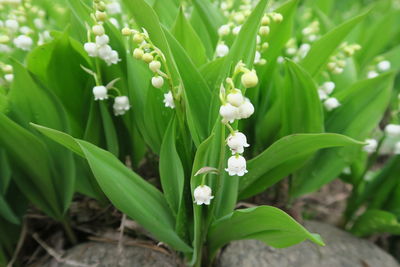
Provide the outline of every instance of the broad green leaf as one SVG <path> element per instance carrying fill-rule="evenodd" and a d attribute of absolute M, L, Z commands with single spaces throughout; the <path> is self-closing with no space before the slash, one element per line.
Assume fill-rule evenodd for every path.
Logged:
<path fill-rule="evenodd" d="M 118 157 L 119 153 L 119 148 L 117 135 L 113 120 L 112 119 L 110 112 L 107 108 L 107 105 L 104 103 L 99 103 L 100 105 L 100 110 L 103 123 L 103 126 L 106 140 L 107 150 L 114 154 L 114 155 Z"/>
<path fill-rule="evenodd" d="M 225 19 L 218 8 L 212 3 L 209 1 L 195 0 L 192 2 L 197 15 L 200 17 L 207 31 L 208 36 L 211 41 L 214 49 L 216 45 L 219 37 L 217 31 L 220 26 L 224 23 Z"/>
<path fill-rule="evenodd" d="M 374 234 L 388 233 L 398 235 L 400 234 L 400 224 L 397 219 L 395 215 L 389 212 L 381 210 L 368 210 L 358 218 L 351 229 L 351 231 L 354 235 L 362 237 L 367 236 Z"/>
<path fill-rule="evenodd" d="M 324 127 L 322 106 L 314 82 L 307 72 L 295 63 L 292 61 L 287 61 L 286 66 L 287 76 L 285 85 L 283 89 L 283 102 L 282 135 L 285 135 L 297 133 L 319 133 L 324 131 Z"/>
<path fill-rule="evenodd" d="M 183 8 L 180 8 L 178 15 L 172 29 L 171 28 L 171 32 L 176 39 L 185 50 L 190 57 L 193 62 L 197 67 L 207 62 L 206 52 L 204 47 L 199 37 L 191 25 L 187 20 L 183 12 Z M 179 67 L 179 63 L 177 62 L 177 63 Z"/>
<path fill-rule="evenodd" d="M 249 160 L 247 165 L 248 173 L 240 179 L 239 190 L 239 198 L 242 199 L 252 196 L 263 191 L 299 168 L 306 162 L 304 156 L 323 148 L 342 146 L 359 146 L 363 144 L 343 135 L 327 133 L 321 134 L 296 134 L 284 137 L 273 144 L 262 153 L 253 159 Z"/>
<path fill-rule="evenodd" d="M 305 58 L 301 61 L 300 65 L 310 73 L 313 77 L 317 75 L 323 68 L 329 59 L 332 54 L 356 25 L 362 21 L 368 13 L 367 12 L 353 18 L 343 23 L 330 31 L 323 36 L 312 45 L 311 49 Z"/>
<path fill-rule="evenodd" d="M 19 220 L 12 210 L 9 205 L 1 194 L 0 195 L 0 217 L 2 217 L 8 221 L 14 224 L 19 224 Z"/>
<path fill-rule="evenodd" d="M 241 209 L 237 210 L 230 214 L 214 222 L 209 231 L 208 236 L 209 252 L 213 256 L 219 248 L 230 242 L 235 240 L 252 239 L 256 239 L 276 248 L 282 248 L 297 244 L 307 239 L 323 247 L 324 243 L 318 234 L 313 234 L 309 232 L 283 211 L 274 207 L 268 206 L 260 206 L 255 208 Z"/>
<path fill-rule="evenodd" d="M 11 179 L 12 173 L 10 163 L 5 150 L 4 149 L 0 149 L 0 195 L 5 194 L 9 185 Z"/>
<path fill-rule="evenodd" d="M 182 164 L 178 153 L 176 149 L 176 119 L 177 118 L 173 117 L 170 123 L 164 136 L 163 142 L 161 146 L 160 155 L 159 165 L 160 173 L 160 178 L 165 198 L 170 206 L 171 210 L 176 214 L 178 211 L 182 198 L 184 182 L 184 172 Z"/>
<path fill-rule="evenodd" d="M 191 248 L 181 240 L 174 230 L 175 222 L 172 214 L 165 198 L 161 192 L 123 164 L 111 153 L 82 140 L 74 139 L 75 143 L 73 152 L 78 147 L 88 162 L 91 169 L 96 179 L 103 191 L 113 204 L 120 210 L 137 221 L 157 238 L 179 251 L 186 252 L 191 252 Z M 54 130 L 49 131 L 41 127 L 41 130 L 45 133 L 52 132 L 48 136 L 54 140 L 67 147 L 71 147 L 71 137 L 66 137 L 64 134 Z"/>
<path fill-rule="evenodd" d="M 169 42 L 171 49 L 176 61 L 180 75 L 182 79 L 184 90 L 184 94 L 188 109 L 187 114 L 188 125 L 192 135 L 194 143 L 198 145 L 209 136 L 209 131 L 208 127 L 209 123 L 209 119 L 215 120 L 217 113 L 213 116 L 210 114 L 211 95 L 211 91 L 206 82 L 189 58 L 186 53 L 173 36 L 166 30 L 164 31 Z"/>
<path fill-rule="evenodd" d="M 0 114 L 0 145 L 6 149 L 11 161 L 18 169 L 14 169 L 13 178 L 22 192 L 26 195 L 29 200 L 49 215 L 57 219 L 62 217 L 63 206 L 60 202 L 59 197 L 56 193 L 57 192 L 54 186 L 54 182 L 51 175 L 51 162 L 49 157 L 49 153 L 44 143 L 37 137 L 2 114 Z"/>
<path fill-rule="evenodd" d="M 388 72 L 373 79 L 362 80 L 356 83 L 351 87 L 334 95 L 342 105 L 328 114 L 326 121 L 326 131 L 343 134 L 358 140 L 365 140 L 380 121 L 389 103 L 392 88 L 393 78 L 393 73 Z M 357 156 L 360 151 L 360 148 L 352 147 L 354 148 L 324 150 L 317 153 L 313 159 L 298 173 L 293 181 L 294 184 L 292 193 L 297 196 L 316 190 L 325 184 L 333 180 L 342 172 L 343 168 L 349 165 Z"/>
<path fill-rule="evenodd" d="M 153 6 L 154 11 L 156 12 L 160 20 L 160 22 L 168 28 L 172 26 L 179 11 L 178 12 L 179 6 L 179 1 L 171 0 L 164 0 L 162 1 L 155 1 L 154 5 Z"/>

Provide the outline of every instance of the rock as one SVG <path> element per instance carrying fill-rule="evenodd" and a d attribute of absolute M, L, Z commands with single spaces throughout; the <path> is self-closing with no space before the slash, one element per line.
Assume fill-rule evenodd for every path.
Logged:
<path fill-rule="evenodd" d="M 302 243 L 285 249 L 276 249 L 266 246 L 263 242 L 252 240 L 247 240 L 234 242 L 228 245 L 222 253 L 219 262 L 219 267 L 232 267 L 236 266 L 245 267 L 335 267 L 399 267 L 399 265 L 393 257 L 369 241 L 357 238 L 348 233 L 326 224 L 309 221 L 305 223 L 305 227 L 312 232 L 319 233 L 323 238 L 326 244 L 326 247 L 320 247 L 308 241 Z"/>
<path fill-rule="evenodd" d="M 50 262 L 46 267 L 68 267 L 85 266 L 108 267 L 115 267 L 119 266 L 130 267 L 172 267 L 179 266 L 178 260 L 174 257 L 165 253 L 149 248 L 137 246 L 125 246 L 121 255 L 118 255 L 118 250 L 116 245 L 111 243 L 95 242 L 88 242 L 76 246 L 69 250 L 68 250 L 63 259 L 67 260 L 63 263 L 58 263 L 54 261 Z"/>

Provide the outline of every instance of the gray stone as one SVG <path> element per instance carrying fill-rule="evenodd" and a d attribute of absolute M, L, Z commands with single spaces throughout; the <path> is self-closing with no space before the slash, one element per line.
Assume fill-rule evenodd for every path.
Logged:
<path fill-rule="evenodd" d="M 246 267 L 344 267 L 399 267 L 399 265 L 393 257 L 369 241 L 357 238 L 348 233 L 326 224 L 310 221 L 305 223 L 305 227 L 312 232 L 319 233 L 323 238 L 326 244 L 326 247 L 320 247 L 307 241 L 291 247 L 283 249 L 276 249 L 266 246 L 263 242 L 252 240 L 247 240 L 234 242 L 228 245 L 222 253 L 219 262 L 219 267 L 231 267 L 235 266 Z"/>
<path fill-rule="evenodd" d="M 49 267 L 67 267 L 86 266 L 109 267 L 155 267 L 153 266 L 162 267 L 174 267 L 180 265 L 176 257 L 150 248 L 137 246 L 124 246 L 123 252 L 120 255 L 116 245 L 111 243 L 97 242 L 88 242 L 76 246 L 69 250 L 63 258 L 65 261 L 60 263 L 54 260 L 46 266 Z"/>

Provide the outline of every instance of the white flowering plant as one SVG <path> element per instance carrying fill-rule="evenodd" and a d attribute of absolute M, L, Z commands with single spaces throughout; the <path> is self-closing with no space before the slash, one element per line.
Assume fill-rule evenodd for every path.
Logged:
<path fill-rule="evenodd" d="M 320 236 L 309 232 L 282 210 L 269 206 L 241 207 L 238 201 L 250 198 L 290 176 L 291 181 L 290 194 L 294 197 L 316 190 L 339 175 L 344 167 L 364 161 L 368 152 L 374 152 L 378 143 L 371 138 L 371 132 L 379 123 L 390 101 L 394 76 L 389 55 L 374 58 L 380 49 L 363 52 L 364 45 L 345 39 L 357 25 L 368 26 L 363 19 L 371 13 L 365 12 L 346 20 L 341 16 L 331 21 L 327 16 L 329 8 L 292 0 L 268 5 L 266 0 L 215 1 L 195 0 L 190 2 L 141 0 L 105 1 L 67 0 L 67 7 L 60 7 L 56 14 L 69 14 L 72 22 L 65 30 L 61 21 L 55 22 L 50 35 L 43 44 L 35 37 L 29 39 L 9 33 L 7 43 L 12 41 L 21 54 L 4 60 L 0 111 L 0 173 L 6 182 L 0 184 L 0 225 L 5 228 L 19 223 L 23 212 L 17 204 L 30 202 L 63 225 L 70 239 L 74 239 L 67 212 L 74 194 L 78 192 L 96 199 L 103 204 L 109 201 L 119 210 L 143 226 L 153 238 L 179 253 L 189 265 L 198 266 L 212 262 L 221 248 L 233 240 L 258 239 L 271 246 L 281 248 L 309 240 L 319 245 L 324 244 Z M 156 155 L 158 165 L 159 187 L 138 172 L 148 155 Z M 20 31 L 18 23 L 7 23 L 7 31 Z M 21 192 L 25 199 L 16 201 L 14 192 Z M 1 249 L 6 250 L 6 242 L 0 241 Z"/>

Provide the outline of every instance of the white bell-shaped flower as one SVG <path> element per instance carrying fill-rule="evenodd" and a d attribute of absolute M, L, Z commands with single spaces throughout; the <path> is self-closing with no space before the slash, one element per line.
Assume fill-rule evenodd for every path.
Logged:
<path fill-rule="evenodd" d="M 367 78 L 370 79 L 377 77 L 379 74 L 375 71 L 371 70 L 373 71 L 369 71 L 367 74 Z"/>
<path fill-rule="evenodd" d="M 5 80 L 10 83 L 13 82 L 14 79 L 14 75 L 12 74 L 5 74 L 4 77 Z"/>
<path fill-rule="evenodd" d="M 91 57 L 96 57 L 98 55 L 98 51 L 97 46 L 95 43 L 91 42 L 88 42 L 84 44 L 84 49 L 88 54 Z"/>
<path fill-rule="evenodd" d="M 154 60 L 150 62 L 149 65 L 150 70 L 154 71 L 152 72 L 158 72 L 156 71 L 160 70 L 161 66 L 161 62 L 156 60 Z"/>
<path fill-rule="evenodd" d="M 387 71 L 391 68 L 391 65 L 390 61 L 385 60 L 380 62 L 377 65 L 378 70 L 382 72 Z"/>
<path fill-rule="evenodd" d="M 320 100 L 324 100 L 328 98 L 328 94 L 323 90 L 322 89 L 318 89 L 318 93 L 319 97 Z"/>
<path fill-rule="evenodd" d="M 239 112 L 239 108 L 238 108 L 234 106 L 229 103 L 223 104 L 220 108 L 219 112 L 222 118 L 222 122 L 225 123 L 229 122 L 231 123 L 236 119 L 238 118 Z"/>
<path fill-rule="evenodd" d="M 101 59 L 105 60 L 110 56 L 112 51 L 113 51 L 111 47 L 112 46 L 106 45 L 104 45 L 98 48 L 98 55 Z"/>
<path fill-rule="evenodd" d="M 163 101 L 165 105 L 165 107 L 170 107 L 168 108 L 174 109 L 175 107 L 175 105 L 172 93 L 170 90 L 168 93 L 164 94 L 164 99 Z"/>
<path fill-rule="evenodd" d="M 164 81 L 163 77 L 159 76 L 155 76 L 154 78 L 153 76 L 151 82 L 154 87 L 157 88 L 161 88 L 163 86 L 164 82 Z"/>
<path fill-rule="evenodd" d="M 377 140 L 373 139 L 367 139 L 364 141 L 368 144 L 363 147 L 363 150 L 370 154 L 375 152 L 377 148 L 378 144 Z"/>
<path fill-rule="evenodd" d="M 222 25 L 218 30 L 219 37 L 220 36 L 224 36 L 229 34 L 230 32 L 230 26 L 228 25 Z"/>
<path fill-rule="evenodd" d="M 33 32 L 33 30 L 27 26 L 24 26 L 20 27 L 19 31 L 24 35 L 27 35 Z"/>
<path fill-rule="evenodd" d="M 390 124 L 386 125 L 386 126 L 384 130 L 387 136 L 390 137 L 399 137 L 400 135 L 400 125 L 393 124 Z"/>
<path fill-rule="evenodd" d="M 97 36 L 96 36 L 95 40 L 97 45 L 100 46 L 107 45 L 109 43 L 109 39 L 108 35 L 104 34 L 103 35 Z"/>
<path fill-rule="evenodd" d="M 222 43 L 221 43 L 217 45 L 216 49 L 216 53 L 217 57 L 222 57 L 226 56 L 229 52 L 229 48 L 226 44 Z"/>
<path fill-rule="evenodd" d="M 396 142 L 394 146 L 394 154 L 399 155 L 400 155 L 400 142 Z"/>
<path fill-rule="evenodd" d="M 235 156 L 231 156 L 228 160 L 228 166 L 225 170 L 229 173 L 230 176 L 238 175 L 236 176 L 242 176 L 249 171 L 246 170 L 246 161 L 244 157 L 239 155 L 233 155 Z"/>
<path fill-rule="evenodd" d="M 108 91 L 106 87 L 104 86 L 95 86 L 92 91 L 94 96 L 94 99 L 97 100 L 103 100 L 108 99 Z"/>
<path fill-rule="evenodd" d="M 19 35 L 19 36 L 15 38 L 13 42 L 16 47 L 21 49 L 25 51 L 29 51 L 30 50 L 32 45 L 33 45 L 33 41 L 29 36 L 23 35 Z"/>
<path fill-rule="evenodd" d="M 234 154 L 238 153 L 240 154 L 244 152 L 244 147 L 249 147 L 249 144 L 247 143 L 247 139 L 245 135 L 243 133 L 239 132 L 235 132 L 234 134 L 230 134 L 227 139 L 227 144 L 231 150 L 233 155 Z"/>
<path fill-rule="evenodd" d="M 234 35 L 238 35 L 241 29 L 241 26 L 237 26 L 232 29 L 232 32 Z"/>
<path fill-rule="evenodd" d="M 253 105 L 247 97 L 244 102 L 239 106 L 238 118 L 243 119 L 249 118 L 254 112 L 254 107 Z"/>
<path fill-rule="evenodd" d="M 213 200 L 214 196 L 212 196 L 212 191 L 210 187 L 206 185 L 201 185 L 197 187 L 196 187 L 193 194 L 194 198 L 194 202 L 198 205 L 203 205 L 201 204 L 209 205 L 212 198 Z"/>
<path fill-rule="evenodd" d="M 227 96 L 227 102 L 236 107 L 238 107 L 244 102 L 244 98 L 241 91 L 238 89 L 234 89 L 230 91 L 230 92 Z"/>
<path fill-rule="evenodd" d="M 113 15 L 122 13 L 121 12 L 121 7 L 119 3 L 117 2 L 113 2 L 111 3 L 106 5 L 106 9 L 108 14 Z"/>
<path fill-rule="evenodd" d="M 109 53 L 108 57 L 104 58 L 105 61 L 109 66 L 113 64 L 117 64 L 120 60 L 119 56 L 117 51 L 113 50 Z"/>
<path fill-rule="evenodd" d="M 119 96 L 115 98 L 113 106 L 114 112 L 114 113 L 116 116 L 125 114 L 130 108 L 130 105 L 129 100 L 127 96 Z"/>
<path fill-rule="evenodd" d="M 335 87 L 335 83 L 331 81 L 327 81 L 326 83 L 325 81 L 319 89 L 323 90 L 325 93 L 329 95 L 330 94 L 334 91 Z"/>
<path fill-rule="evenodd" d="M 17 20 L 11 19 L 7 19 L 9 20 L 6 20 L 4 24 L 6 28 L 7 28 L 11 31 L 14 32 L 18 31 L 19 27 L 19 24 Z"/>
<path fill-rule="evenodd" d="M 324 101 L 324 105 L 327 111 L 332 111 L 332 110 L 337 108 L 341 105 L 339 101 L 335 98 L 331 97 L 329 98 Z"/>

